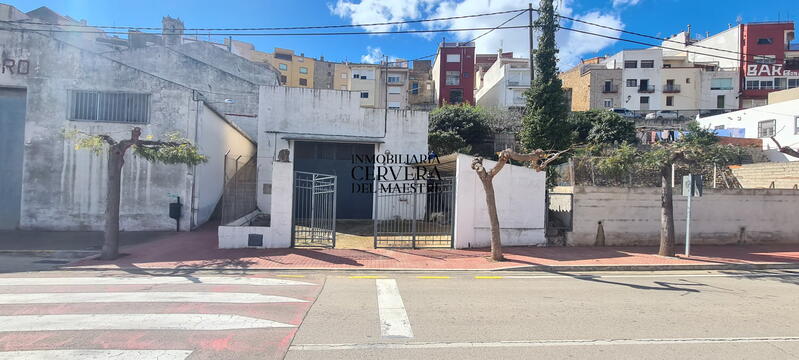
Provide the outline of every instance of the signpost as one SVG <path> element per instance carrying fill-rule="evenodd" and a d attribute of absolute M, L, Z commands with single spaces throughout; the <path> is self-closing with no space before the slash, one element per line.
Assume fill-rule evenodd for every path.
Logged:
<path fill-rule="evenodd" d="M 690 231 L 691 209 L 691 202 L 692 197 L 701 197 L 703 190 L 703 184 L 701 175 L 690 174 L 682 177 L 682 195 L 687 197 L 686 233 L 685 246 L 685 255 L 686 257 L 690 256 Z"/>

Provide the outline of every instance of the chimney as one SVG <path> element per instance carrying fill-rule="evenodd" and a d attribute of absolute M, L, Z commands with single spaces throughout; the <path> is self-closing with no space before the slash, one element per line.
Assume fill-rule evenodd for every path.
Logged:
<path fill-rule="evenodd" d="M 178 18 L 171 18 L 170 16 L 162 17 L 162 36 L 164 37 L 164 41 L 167 46 L 174 45 L 181 45 L 182 39 L 184 32 L 184 23 Z"/>
<path fill-rule="evenodd" d="M 319 60 L 322 61 L 324 61 L 324 56 L 320 56 Z"/>

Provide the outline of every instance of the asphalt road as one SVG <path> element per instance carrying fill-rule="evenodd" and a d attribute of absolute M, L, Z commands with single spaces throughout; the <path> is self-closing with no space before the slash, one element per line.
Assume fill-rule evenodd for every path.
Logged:
<path fill-rule="evenodd" d="M 584 359 L 799 359 L 799 270 L 774 270 L 757 272 L 675 272 L 562 274 L 518 272 L 447 272 L 425 273 L 391 272 L 364 273 L 342 272 L 261 272 L 242 275 L 209 273 L 150 273 L 46 271 L 0 275 L 0 359 L 280 359 Z"/>

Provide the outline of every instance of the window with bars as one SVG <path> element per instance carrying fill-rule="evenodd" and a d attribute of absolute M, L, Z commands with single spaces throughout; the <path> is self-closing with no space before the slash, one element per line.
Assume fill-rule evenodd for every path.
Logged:
<path fill-rule="evenodd" d="M 770 137 L 776 135 L 776 119 L 768 120 L 758 122 L 758 137 L 761 138 Z"/>
<path fill-rule="evenodd" d="M 150 105 L 150 94 L 118 92 L 110 92 L 88 91 L 73 90 L 69 92 L 69 120 L 80 121 L 116 122 L 129 123 L 149 123 Z"/>

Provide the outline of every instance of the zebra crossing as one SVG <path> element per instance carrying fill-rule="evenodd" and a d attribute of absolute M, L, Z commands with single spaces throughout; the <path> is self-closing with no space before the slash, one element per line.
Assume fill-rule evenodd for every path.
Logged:
<path fill-rule="evenodd" d="M 35 359 L 61 360 L 82 359 L 217 359 L 282 358 L 302 319 L 321 289 L 321 280 L 287 279 L 253 276 L 131 276 L 126 274 L 83 276 L 67 273 L 62 277 L 0 277 L 0 360 Z"/>

